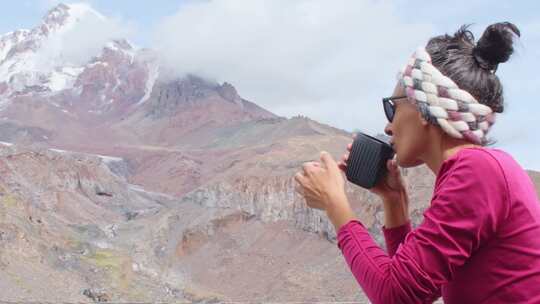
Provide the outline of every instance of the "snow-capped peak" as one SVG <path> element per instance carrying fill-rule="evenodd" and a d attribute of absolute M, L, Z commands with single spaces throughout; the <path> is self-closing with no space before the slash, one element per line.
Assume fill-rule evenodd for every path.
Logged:
<path fill-rule="evenodd" d="M 89 16 L 103 20 L 107 19 L 101 14 L 92 8 L 90 5 L 83 3 L 70 4 L 68 5 L 61 3 L 49 11 L 43 20 L 43 25 L 49 30 L 68 30 L 83 19 Z M 48 32 L 43 33 L 48 35 Z"/>
<path fill-rule="evenodd" d="M 65 4 L 59 4 L 48 12 L 43 19 L 42 23 L 31 30 L 19 30 L 8 33 L 0 37 L 0 64 L 4 67 L 0 67 L 0 81 L 5 80 L 5 76 L 11 76 L 11 72 L 16 71 L 17 65 L 29 72 L 34 72 L 29 70 L 42 70 L 43 67 L 36 66 L 35 57 L 39 57 L 40 52 L 48 57 L 38 61 L 46 62 L 48 65 L 52 60 L 51 56 L 64 57 L 62 44 L 69 43 L 69 39 L 73 38 L 74 34 L 69 35 L 70 32 L 84 21 L 88 23 L 83 29 L 91 27 L 100 21 L 105 22 L 106 18 L 87 4 L 81 3 L 67 5 Z M 25 61 L 24 64 L 19 64 L 20 61 Z"/>
<path fill-rule="evenodd" d="M 158 62 L 153 53 L 134 46 L 127 40 L 129 33 L 121 24 L 100 14 L 87 4 L 59 4 L 48 12 L 39 25 L 31 30 L 19 30 L 0 37 L 0 111 L 9 106 L 13 101 L 22 96 L 37 100 L 46 100 L 65 113 L 105 113 L 140 105 L 150 99 L 151 94 L 160 74 Z M 64 106 L 71 107 L 68 111 Z"/>
<path fill-rule="evenodd" d="M 87 65 L 95 61 L 97 57 L 102 57 L 105 49 L 110 49 L 109 53 L 122 53 L 133 61 L 136 51 L 126 40 L 122 39 L 125 32 L 120 25 L 104 16 L 85 3 L 60 4 L 48 11 L 40 25 L 30 30 L 19 30 L 0 36 L 0 96 L 0 104 L 2 97 L 17 92 L 26 92 L 28 88 L 39 87 L 42 92 L 53 92 L 68 89 L 73 86 L 79 75 Z M 9 90 L 1 90 L 2 85 L 9 86 Z"/>

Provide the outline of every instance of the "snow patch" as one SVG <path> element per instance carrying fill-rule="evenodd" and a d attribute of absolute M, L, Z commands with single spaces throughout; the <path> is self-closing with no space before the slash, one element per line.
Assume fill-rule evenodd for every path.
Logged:
<path fill-rule="evenodd" d="M 68 151 L 59 149 L 50 148 L 49 150 L 55 152 L 63 154 L 68 153 L 69 153 Z"/>
<path fill-rule="evenodd" d="M 146 84 L 145 90 L 145 94 L 142 98 L 137 104 L 141 104 L 148 100 L 151 95 L 154 86 L 159 75 L 159 66 L 156 64 L 149 64 L 148 67 L 148 78 Z"/>
<path fill-rule="evenodd" d="M 119 45 L 119 42 L 113 40 L 106 43 L 105 48 L 107 48 L 111 50 L 116 52 L 120 52 L 126 55 L 130 58 L 130 63 L 131 65 L 134 61 L 136 54 L 135 48 L 131 43 L 126 40 L 125 41 L 128 45 L 130 49 L 127 49 L 125 46 Z"/>
<path fill-rule="evenodd" d="M 64 67 L 60 69 L 56 69 L 49 74 L 47 86 L 53 91 L 59 91 L 73 88 L 74 84 L 78 77 L 85 69 L 81 67 Z"/>
<path fill-rule="evenodd" d="M 13 146 L 14 144 L 13 143 L 3 142 L 0 141 L 0 145 L 9 146 Z"/>
<path fill-rule="evenodd" d="M 100 240 L 101 241 L 96 241 L 95 244 L 98 248 L 103 249 L 110 249 L 111 247 L 111 245 L 107 242 Z"/>
<path fill-rule="evenodd" d="M 94 154 L 79 152 L 70 151 L 53 148 L 49 148 L 48 150 L 59 153 L 63 153 L 64 154 L 69 153 L 73 153 L 91 156 L 100 158 L 101 159 L 106 163 L 116 162 L 120 162 L 124 161 L 124 159 L 119 157 L 108 156 L 104 155 Z"/>
<path fill-rule="evenodd" d="M 144 192 L 148 193 L 148 191 L 144 190 L 145 189 L 141 186 L 133 184 L 129 184 L 129 188 L 136 191 Z"/>
<path fill-rule="evenodd" d="M 84 67 L 63 67 L 62 70 L 63 73 L 70 76 L 74 77 L 78 77 L 84 70 Z"/>
<path fill-rule="evenodd" d="M 122 158 L 109 156 L 101 155 L 95 155 L 97 156 L 103 160 L 106 163 L 117 162 L 121 162 L 125 160 Z"/>
<path fill-rule="evenodd" d="M 157 192 L 149 191 L 145 190 L 142 186 L 133 184 L 128 184 L 129 189 L 132 190 L 142 193 L 147 194 L 153 196 L 159 196 L 164 197 L 170 199 L 174 199 L 174 196 L 168 194 Z"/>
<path fill-rule="evenodd" d="M 68 76 L 62 73 L 56 72 L 58 71 L 53 71 L 49 79 L 49 88 L 54 91 L 60 91 L 68 87 L 70 83 L 73 83 L 72 79 Z"/>
<path fill-rule="evenodd" d="M 6 58 L 7 54 L 11 51 L 12 47 L 19 43 L 24 39 L 26 38 L 30 31 L 26 30 L 18 30 L 14 32 L 10 32 L 5 34 L 0 37 L 0 62 L 4 61 Z"/>
<path fill-rule="evenodd" d="M 9 52 L 13 46 L 14 45 L 11 39 L 5 39 L 8 41 L 2 41 L 2 44 L 0 48 L 0 62 L 4 60 Z"/>
<path fill-rule="evenodd" d="M 88 64 L 87 65 L 88 69 L 89 68 L 93 67 L 97 65 L 101 65 L 105 67 L 109 66 L 107 62 L 97 61 L 96 62 L 92 62 Z"/>

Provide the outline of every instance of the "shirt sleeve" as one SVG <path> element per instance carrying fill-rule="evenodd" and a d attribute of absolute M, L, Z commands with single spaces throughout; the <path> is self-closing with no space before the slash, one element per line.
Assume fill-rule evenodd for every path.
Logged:
<path fill-rule="evenodd" d="M 382 230 L 386 245 L 388 254 L 391 258 L 395 253 L 399 245 L 403 242 L 407 234 L 412 230 L 410 220 L 408 222 L 400 226 L 389 228 L 383 226 L 381 230 Z"/>
<path fill-rule="evenodd" d="M 504 199 L 500 198 L 506 193 L 505 183 L 501 182 L 501 172 L 498 166 L 484 157 L 463 157 L 459 158 L 447 172 L 442 183 L 438 184 L 433 195 L 431 205 L 424 213 L 423 222 L 414 230 L 409 232 L 393 256 L 385 253 L 374 241 L 367 230 L 359 220 L 352 220 L 338 229 L 338 246 L 358 283 L 373 303 L 431 303 L 439 297 L 442 285 L 452 280 L 457 269 L 464 264 L 474 251 L 495 232 L 498 221 L 504 211 Z"/>

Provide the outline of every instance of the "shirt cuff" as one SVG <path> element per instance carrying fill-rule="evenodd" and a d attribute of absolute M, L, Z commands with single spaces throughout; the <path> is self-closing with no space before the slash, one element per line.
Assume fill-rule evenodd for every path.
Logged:
<path fill-rule="evenodd" d="M 337 235 L 342 234 L 344 230 L 349 229 L 351 225 L 352 226 L 359 224 L 363 226 L 363 225 L 359 220 L 355 219 L 351 219 L 345 224 L 340 227 L 337 232 Z"/>
<path fill-rule="evenodd" d="M 342 244 L 343 242 L 350 237 L 353 232 L 354 234 L 355 229 L 352 229 L 356 226 L 359 225 L 361 230 L 366 228 L 363 225 L 359 220 L 355 219 L 351 219 L 345 224 L 340 227 L 336 233 L 337 239 L 337 245 L 341 250 Z"/>

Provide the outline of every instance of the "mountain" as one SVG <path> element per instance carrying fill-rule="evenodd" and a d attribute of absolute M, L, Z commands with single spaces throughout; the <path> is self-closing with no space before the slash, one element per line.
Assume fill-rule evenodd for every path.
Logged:
<path fill-rule="evenodd" d="M 97 46 L 88 58 L 73 55 L 69 41 L 83 24 L 93 24 L 107 18 L 86 4 L 68 5 L 60 4 L 49 12 L 36 28 L 6 34 L 0 38 L 0 225 L 0 269 L 1 301 L 97 302 L 102 301 L 128 302 L 297 301 L 345 301 L 366 302 L 336 245 L 334 228 L 322 212 L 307 208 L 304 200 L 295 191 L 294 174 L 305 161 L 318 159 L 320 150 L 327 150 L 338 159 L 351 139 L 351 134 L 302 116 L 290 118 L 280 117 L 243 98 L 231 83 L 220 83 L 189 74 L 176 77 L 161 66 L 156 53 L 150 49 L 140 49 L 123 39 L 114 39 Z M 346 190 L 356 213 L 378 242 L 383 244 L 380 228 L 383 221 L 382 209 L 377 196 L 349 184 Z M 403 170 L 410 184 L 412 218 L 415 225 L 419 223 L 432 195 L 434 177 L 426 167 Z M 529 172 L 539 190 L 540 173 Z"/>
<path fill-rule="evenodd" d="M 30 30 L 19 30 L 3 35 L 0 39 L 0 80 L 3 88 L 2 95 L 5 104 L 11 98 L 29 93 L 33 91 L 43 93 L 71 88 L 81 72 L 81 68 L 64 59 L 61 49 L 51 49 L 53 42 L 58 41 L 84 18 L 105 18 L 85 4 L 68 6 L 61 4 L 49 12 L 40 25 Z"/>
<path fill-rule="evenodd" d="M 211 127 L 215 128 L 233 123 L 262 118 L 275 118 L 275 115 L 240 97 L 233 86 L 227 83 L 220 84 L 189 75 L 179 79 L 170 79 L 158 64 L 158 59 L 152 50 L 135 48 L 126 40 L 113 40 L 98 48 L 95 55 L 83 61 L 67 55 L 62 48 L 73 48 L 67 38 L 76 34 L 76 30 L 89 20 L 106 18 L 85 4 L 69 5 L 60 4 L 49 12 L 40 25 L 31 30 L 24 30 L 6 34 L 0 38 L 0 105 L 2 110 L 1 124 L 11 131 L 0 137 L 5 142 L 43 142 L 50 146 L 57 145 L 85 146 L 89 141 L 91 146 L 108 145 L 112 142 L 124 142 L 134 145 L 146 144 L 175 145 L 178 136 L 193 130 Z"/>

